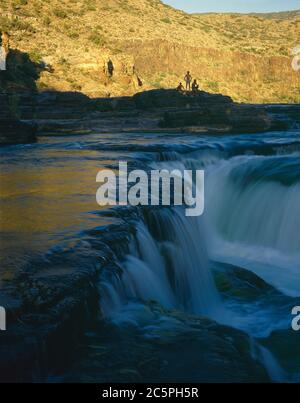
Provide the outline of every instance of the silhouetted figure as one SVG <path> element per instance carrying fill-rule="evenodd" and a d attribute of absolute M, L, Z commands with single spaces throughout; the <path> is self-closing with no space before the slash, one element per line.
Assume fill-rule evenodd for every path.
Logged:
<path fill-rule="evenodd" d="M 186 90 L 191 90 L 191 87 L 192 77 L 189 71 L 187 71 L 186 76 L 185 74 L 184 80 L 186 84 Z"/>
<path fill-rule="evenodd" d="M 176 89 L 179 93 L 184 93 L 184 85 L 183 87 L 182 83 L 181 81 Z"/>
<path fill-rule="evenodd" d="M 138 86 L 141 87 L 143 86 L 143 83 L 139 76 L 137 76 L 137 78 Z"/>
<path fill-rule="evenodd" d="M 111 59 L 110 58 L 107 64 L 107 66 L 108 76 L 111 78 L 113 75 L 114 71 L 114 67 L 113 63 Z"/>
<path fill-rule="evenodd" d="M 196 79 L 195 78 L 192 84 L 192 91 L 195 95 L 198 91 L 199 89 L 199 86 Z"/>

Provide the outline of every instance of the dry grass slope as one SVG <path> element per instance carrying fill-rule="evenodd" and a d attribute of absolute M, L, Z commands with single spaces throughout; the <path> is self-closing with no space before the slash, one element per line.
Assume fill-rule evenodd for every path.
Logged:
<path fill-rule="evenodd" d="M 2 0 L 0 4 L 0 29 L 10 31 L 12 48 L 28 53 L 31 59 L 36 62 L 42 61 L 52 67 L 43 72 L 38 81 L 38 89 L 53 88 L 59 90 L 77 90 L 95 96 L 110 94 L 115 95 L 131 94 L 141 89 L 175 86 L 188 67 L 198 79 L 202 88 L 212 92 L 220 92 L 232 96 L 235 100 L 249 102 L 300 102 L 299 73 L 292 70 L 290 50 L 300 43 L 300 12 L 249 15 L 231 14 L 188 14 L 165 5 L 160 0 L 54 0 L 50 2 L 39 0 Z M 103 66 L 110 56 L 115 65 L 115 73 L 112 79 L 108 79 L 103 72 Z M 132 70 L 133 64 L 144 86 L 140 87 Z"/>

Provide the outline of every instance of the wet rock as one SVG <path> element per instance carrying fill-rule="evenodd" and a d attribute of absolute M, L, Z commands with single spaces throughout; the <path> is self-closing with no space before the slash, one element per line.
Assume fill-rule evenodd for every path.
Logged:
<path fill-rule="evenodd" d="M 33 143 L 37 141 L 36 132 L 37 128 L 35 124 L 21 121 L 16 119 L 0 119 L 0 145 L 5 146 L 3 145 L 24 144 Z"/>
<path fill-rule="evenodd" d="M 112 324 L 99 326 L 98 330 L 86 340 L 87 348 L 85 357 L 80 361 L 77 372 L 69 375 L 69 381 L 80 380 L 87 377 L 90 381 L 105 382 L 210 382 L 266 382 L 270 380 L 264 368 L 251 354 L 251 342 L 249 337 L 244 333 L 229 327 L 220 325 L 210 319 L 198 316 L 189 315 L 182 312 L 165 309 L 155 302 L 148 302 L 137 317 L 141 320 L 140 327 L 130 322 L 118 326 Z"/>
<path fill-rule="evenodd" d="M 283 367 L 286 372 L 291 374 L 295 374 L 295 379 L 291 378 L 286 380 L 293 381 L 299 383 L 300 378 L 299 353 L 299 332 L 295 331 L 291 329 L 285 329 L 277 330 L 273 331 L 269 337 L 262 340 L 262 344 L 275 354 L 277 359 L 279 360 Z"/>
<path fill-rule="evenodd" d="M 36 141 L 36 124 L 22 121 L 13 116 L 12 105 L 10 105 L 9 98 L 7 94 L 0 94 L 0 146 L 3 145 L 23 144 L 32 143 Z"/>
<path fill-rule="evenodd" d="M 70 113 L 69 117 L 71 117 L 70 119 L 66 120 L 66 115 L 64 111 L 61 116 L 63 116 L 65 120 L 55 119 L 40 119 L 37 121 L 38 135 L 41 136 L 50 135 L 54 136 L 69 135 L 79 135 L 88 134 L 92 131 L 88 127 L 84 122 L 77 119 L 72 119 L 72 111 L 69 111 Z M 54 114 L 56 113 L 54 110 Z M 57 117 L 57 113 L 55 116 Z"/>
<path fill-rule="evenodd" d="M 47 255 L 47 259 L 34 261 L 34 267 L 25 268 L 12 279 L 6 289 L 0 291 L 0 305 L 7 307 L 8 326 L 6 332 L 0 332 L 1 349 L 0 372 L 5 374 L 2 380 L 13 381 L 17 380 L 30 381 L 43 378 L 48 375 L 48 371 L 60 369 L 67 364 L 86 329 L 88 324 L 101 314 L 99 303 L 99 278 L 100 272 L 106 271 L 107 275 L 119 273 L 121 269 L 117 264 L 116 254 L 128 253 L 128 240 L 131 224 L 113 225 L 88 231 L 83 240 L 71 241 Z M 116 250 L 112 251 L 112 243 Z M 45 361 L 48 367 L 43 367 Z"/>
<path fill-rule="evenodd" d="M 204 105 L 200 108 L 196 108 L 183 110 L 178 110 L 165 112 L 164 116 L 160 124 L 163 127 L 170 127 L 170 128 L 195 126 L 220 125 L 227 128 L 226 132 L 241 133 L 255 133 L 270 130 L 272 123 L 270 118 L 265 110 L 249 106 L 221 103 L 217 102 L 209 105 Z"/>

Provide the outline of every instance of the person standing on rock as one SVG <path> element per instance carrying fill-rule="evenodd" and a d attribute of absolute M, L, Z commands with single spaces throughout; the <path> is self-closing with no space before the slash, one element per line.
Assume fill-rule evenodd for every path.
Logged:
<path fill-rule="evenodd" d="M 110 58 L 107 64 L 107 68 L 109 77 L 111 78 L 113 75 L 114 71 L 114 67 L 113 63 L 111 59 Z"/>
<path fill-rule="evenodd" d="M 184 80 L 186 84 L 186 90 L 190 91 L 191 89 L 192 75 L 191 77 L 190 71 L 187 71 L 186 76 L 185 74 Z"/>

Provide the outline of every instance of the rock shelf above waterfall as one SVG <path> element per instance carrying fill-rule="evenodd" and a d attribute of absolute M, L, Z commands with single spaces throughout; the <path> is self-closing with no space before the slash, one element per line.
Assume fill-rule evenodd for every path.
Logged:
<path fill-rule="evenodd" d="M 8 94 L 1 96 L 0 103 L 5 101 L 7 111 L 12 109 L 25 126 L 26 122 L 37 124 L 38 129 L 38 135 L 57 135 L 70 134 L 139 132 L 194 133 L 204 134 L 255 133 L 299 127 L 300 105 L 255 105 L 234 103 L 230 97 L 219 94 L 212 94 L 201 91 L 196 94 L 182 94 L 173 89 L 167 90 L 162 89 L 142 92 L 130 97 L 102 98 L 92 98 L 77 92 L 45 92 L 29 94 Z M 10 143 L 31 142 L 29 135 L 26 142 L 18 135 L 17 125 L 15 132 L 7 131 L 5 123 L 1 119 L 0 129 L 2 133 L 7 132 L 6 137 L 10 137 Z M 24 132 L 23 136 L 29 131 L 28 126 Z M 1 142 L 7 144 L 7 140 Z"/>

